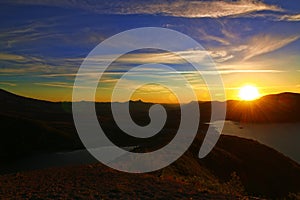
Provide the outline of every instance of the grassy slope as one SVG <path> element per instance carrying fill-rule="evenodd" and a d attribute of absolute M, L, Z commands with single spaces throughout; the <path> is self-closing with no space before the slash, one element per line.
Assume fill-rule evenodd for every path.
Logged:
<path fill-rule="evenodd" d="M 191 181 L 165 175 L 159 177 L 153 174 L 128 174 L 115 171 L 98 164 L 99 165 L 78 166 L 62 168 L 57 168 L 7 175 L 0 177 L 0 197 L 3 199 L 7 198 L 22 199 L 192 199 L 242 199 L 242 196 L 232 190 L 228 190 L 220 191 L 219 183 L 212 183 L 208 188 L 209 184 L 204 184 L 196 180 Z M 224 184 L 223 188 L 230 188 Z"/>

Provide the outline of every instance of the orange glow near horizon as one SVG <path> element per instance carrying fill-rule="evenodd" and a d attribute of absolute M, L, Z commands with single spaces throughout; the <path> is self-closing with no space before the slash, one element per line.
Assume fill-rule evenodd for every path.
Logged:
<path fill-rule="evenodd" d="M 16 86 L 12 87 L 1 87 L 3 89 L 18 95 L 42 100 L 53 101 L 53 102 L 72 101 L 72 88 L 70 87 L 67 88 L 24 84 L 20 87 Z M 254 98 L 249 96 L 250 97 L 241 97 L 239 94 L 242 87 L 240 87 L 244 85 L 242 81 L 237 81 L 234 83 L 225 81 L 224 83 L 226 95 L 226 100 L 249 100 L 259 98 L 259 97 L 271 94 L 276 94 L 284 92 L 289 92 L 300 93 L 299 88 L 295 87 L 288 86 L 276 87 L 271 86 L 276 84 L 274 83 L 267 82 L 268 85 L 264 85 L 258 80 L 257 82 L 251 81 L 252 82 L 247 81 L 250 85 L 254 86 L 259 92 L 258 96 Z M 135 91 L 130 100 L 141 100 L 145 102 L 162 103 L 177 103 L 177 97 L 169 90 L 161 86 L 147 85 Z M 211 99 L 207 88 L 203 87 L 193 87 L 195 93 L 199 101 L 210 101 Z M 110 102 L 111 89 L 101 89 L 97 90 L 95 101 L 100 102 Z M 92 101 L 91 99 L 79 99 L 81 100 Z M 185 103 L 187 103 L 191 100 L 186 99 Z M 121 102 L 126 100 L 120 99 Z"/>

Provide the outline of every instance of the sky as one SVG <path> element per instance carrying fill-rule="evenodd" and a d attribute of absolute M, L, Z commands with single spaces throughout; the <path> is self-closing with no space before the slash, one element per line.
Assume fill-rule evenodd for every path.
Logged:
<path fill-rule="evenodd" d="M 197 41 L 211 57 L 223 81 L 226 99 L 239 99 L 238 93 L 241 87 L 248 84 L 257 87 L 261 95 L 285 92 L 293 92 L 300 93 L 300 4 L 294 0 L 266 0 L 262 1 L 250 0 L 221 1 L 197 0 L 190 1 L 176 0 L 161 1 L 157 0 L 87 0 L 83 2 L 78 0 L 67 0 L 53 1 L 45 0 L 11 1 L 1 0 L 0 5 L 0 88 L 21 95 L 34 98 L 53 101 L 71 101 L 73 86 L 76 74 L 84 59 L 99 43 L 120 32 L 136 28 L 147 27 L 158 27 L 172 29 L 187 35 Z M 186 62 L 169 52 L 154 50 L 138 50 L 129 53 L 116 60 L 104 74 L 98 85 L 96 96 L 96 101 L 110 101 L 113 88 L 124 72 L 138 65 L 156 62 L 168 65 L 184 75 L 191 85 L 195 92 L 199 101 L 206 101 L 211 99 L 204 79 Z M 181 87 L 174 73 L 153 72 L 150 68 L 146 73 L 126 77 L 126 86 L 124 90 L 132 88 L 143 80 L 151 82 L 137 89 L 130 99 L 156 102 L 176 102 L 176 96 L 167 88 L 159 83 L 167 82 L 179 88 Z M 182 49 L 183 53 L 189 55 L 190 49 Z M 120 93 L 118 101 L 126 101 Z M 210 74 L 209 70 L 202 73 Z M 184 99 L 188 102 L 193 99 Z"/>

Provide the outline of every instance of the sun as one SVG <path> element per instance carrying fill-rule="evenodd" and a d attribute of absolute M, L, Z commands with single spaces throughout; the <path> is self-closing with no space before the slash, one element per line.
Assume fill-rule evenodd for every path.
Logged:
<path fill-rule="evenodd" d="M 241 100 L 251 101 L 252 100 L 259 98 L 260 95 L 257 88 L 255 86 L 247 85 L 242 87 L 241 87 L 239 91 L 239 96 Z"/>

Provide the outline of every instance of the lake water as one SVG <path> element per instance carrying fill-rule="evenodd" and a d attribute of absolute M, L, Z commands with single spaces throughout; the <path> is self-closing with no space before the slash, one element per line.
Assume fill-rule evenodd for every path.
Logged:
<path fill-rule="evenodd" d="M 79 150 L 67 152 L 60 152 L 48 154 L 43 154 L 30 156 L 22 158 L 1 167 L 0 168 L 0 174 L 3 174 L 15 172 L 27 170 L 44 169 L 42 168 L 57 167 L 71 165 L 90 164 L 99 162 L 85 149 L 83 150 Z M 100 153 L 104 150 L 112 153 L 116 153 L 114 147 L 106 146 L 98 148 L 93 149 L 91 150 L 95 152 Z M 130 146 L 122 148 L 129 151 L 139 147 L 137 146 Z M 111 159 L 108 157 L 104 159 Z M 108 153 L 107 155 L 113 155 Z M 119 154 L 120 157 L 123 154 Z"/>
<path fill-rule="evenodd" d="M 222 134 L 231 135 L 251 139 L 255 140 L 261 143 L 273 148 L 294 160 L 300 164 L 300 123 L 287 123 L 265 124 L 261 124 L 239 123 L 230 121 L 226 121 L 223 129 Z"/>

